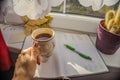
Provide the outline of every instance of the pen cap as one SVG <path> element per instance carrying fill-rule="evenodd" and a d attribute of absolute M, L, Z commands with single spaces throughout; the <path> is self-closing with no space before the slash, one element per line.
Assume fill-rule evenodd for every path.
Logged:
<path fill-rule="evenodd" d="M 64 44 L 67 48 L 73 51 L 76 49 L 71 46 L 66 44 Z"/>

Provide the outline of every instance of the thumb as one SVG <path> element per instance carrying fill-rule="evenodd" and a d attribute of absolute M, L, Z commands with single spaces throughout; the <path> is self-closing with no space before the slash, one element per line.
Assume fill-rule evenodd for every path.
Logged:
<path fill-rule="evenodd" d="M 39 42 L 35 41 L 34 41 L 32 46 L 35 48 L 41 47 L 39 45 Z"/>
<path fill-rule="evenodd" d="M 38 42 L 36 41 L 34 41 L 32 46 L 33 50 L 33 54 L 37 56 L 41 55 L 40 54 L 40 47 Z"/>

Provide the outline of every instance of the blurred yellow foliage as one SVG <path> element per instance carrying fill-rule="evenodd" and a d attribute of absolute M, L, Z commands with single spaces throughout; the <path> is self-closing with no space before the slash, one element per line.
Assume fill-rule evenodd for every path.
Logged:
<path fill-rule="evenodd" d="M 117 10 L 118 11 L 112 10 L 110 10 L 106 13 L 105 18 L 105 26 L 107 30 L 111 32 L 116 34 L 120 34 L 120 3 Z"/>
<path fill-rule="evenodd" d="M 21 17 L 25 24 L 24 25 L 25 29 L 25 33 L 27 36 L 31 34 L 33 31 L 34 30 L 40 28 L 50 28 L 49 22 L 50 23 L 53 19 L 54 18 L 49 15 L 46 15 L 46 17 L 45 15 L 43 19 L 38 18 L 40 19 L 32 20 L 30 19 L 26 16 L 21 16 Z"/>

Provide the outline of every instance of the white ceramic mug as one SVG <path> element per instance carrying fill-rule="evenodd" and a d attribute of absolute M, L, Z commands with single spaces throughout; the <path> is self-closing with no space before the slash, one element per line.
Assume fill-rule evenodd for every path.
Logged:
<path fill-rule="evenodd" d="M 54 30 L 50 28 L 41 28 L 34 30 L 32 33 L 32 37 L 35 42 L 38 42 L 38 44 L 40 47 L 40 53 L 41 51 L 40 55 L 42 62 L 46 62 L 48 59 L 50 55 L 51 57 L 52 53 L 52 52 L 55 46 L 55 42 L 54 38 L 55 34 Z"/>

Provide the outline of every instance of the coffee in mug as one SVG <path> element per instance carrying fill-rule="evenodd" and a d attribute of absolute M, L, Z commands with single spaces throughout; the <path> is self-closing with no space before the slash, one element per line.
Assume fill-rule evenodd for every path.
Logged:
<path fill-rule="evenodd" d="M 41 33 L 43 34 L 38 34 L 36 37 L 36 38 L 38 41 L 41 40 L 39 41 L 43 40 L 47 40 L 52 36 L 50 34 L 46 33 Z"/>

